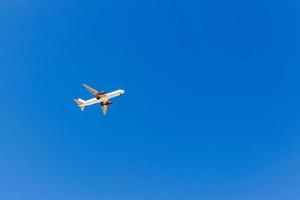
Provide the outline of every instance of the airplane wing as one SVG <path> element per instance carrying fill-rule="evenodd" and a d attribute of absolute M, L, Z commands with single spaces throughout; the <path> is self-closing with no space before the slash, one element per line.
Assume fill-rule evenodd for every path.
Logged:
<path fill-rule="evenodd" d="M 91 93 L 95 96 L 97 96 L 98 92 L 98 91 L 87 85 L 83 83 L 83 86 Z"/>
<path fill-rule="evenodd" d="M 101 107 L 103 115 L 106 115 L 107 110 L 108 106 L 104 104 L 105 105 L 101 105 Z"/>

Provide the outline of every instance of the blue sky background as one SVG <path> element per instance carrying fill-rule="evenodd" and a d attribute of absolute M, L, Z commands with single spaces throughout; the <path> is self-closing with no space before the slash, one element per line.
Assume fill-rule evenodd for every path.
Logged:
<path fill-rule="evenodd" d="M 300 83 L 299 79 L 300 27 L 300 3 L 295 0 L 252 0 L 174 1 L 162 0 L 146 1 L 128 0 L 97 1 L 63 0 L 1 0 L 0 5 L 0 87 L 1 91 L 0 124 L 0 199 L 7 200 L 96 200 L 100 199 L 109 200 L 167 200 L 199 199 L 220 200 L 283 200 L 295 200 L 300 198 Z M 80 85 L 84 82 L 101 90 L 109 91 L 121 88 L 127 90 L 124 96 L 115 99 L 106 116 L 101 116 L 99 106 L 88 107 L 82 114 L 71 99 L 79 97 L 90 98 L 90 94 Z"/>

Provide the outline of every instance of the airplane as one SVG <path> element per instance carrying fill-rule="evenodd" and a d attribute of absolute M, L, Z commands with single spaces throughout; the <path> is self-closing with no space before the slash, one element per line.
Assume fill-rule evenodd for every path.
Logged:
<path fill-rule="evenodd" d="M 83 111 L 84 111 L 85 106 L 89 106 L 94 104 L 98 104 L 98 102 L 101 106 L 103 115 L 105 115 L 107 111 L 108 106 L 112 105 L 112 102 L 108 100 L 110 100 L 110 99 L 121 95 L 125 93 L 125 91 L 121 89 L 108 93 L 107 93 L 103 91 L 98 91 L 89 86 L 85 84 L 82 85 L 91 93 L 96 97 L 93 98 L 88 100 L 84 100 L 80 98 L 74 100 L 82 112 Z"/>

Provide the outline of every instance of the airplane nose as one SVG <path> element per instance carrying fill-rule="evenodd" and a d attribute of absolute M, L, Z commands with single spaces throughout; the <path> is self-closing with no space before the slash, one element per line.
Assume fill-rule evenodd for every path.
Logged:
<path fill-rule="evenodd" d="M 121 90 L 121 94 L 124 94 L 126 92 L 123 90 Z"/>

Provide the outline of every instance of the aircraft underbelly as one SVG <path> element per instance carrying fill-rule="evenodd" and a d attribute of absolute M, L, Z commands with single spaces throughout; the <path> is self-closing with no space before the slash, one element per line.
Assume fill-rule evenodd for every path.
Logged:
<path fill-rule="evenodd" d="M 98 103 L 105 102 L 109 100 L 110 99 L 105 96 L 101 97 L 98 101 L 97 99 Z"/>
<path fill-rule="evenodd" d="M 85 103 L 86 106 L 92 105 L 99 102 L 98 101 L 96 98 L 92 98 L 94 99 L 87 100 Z"/>

